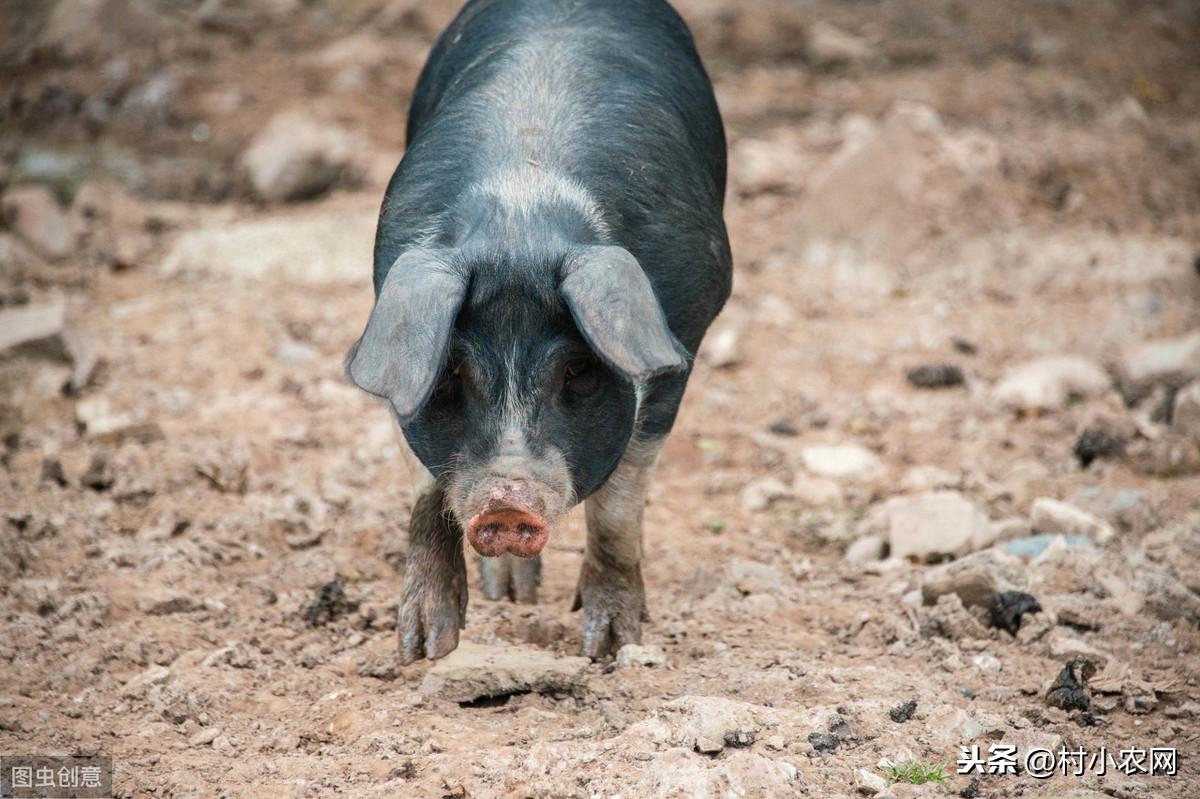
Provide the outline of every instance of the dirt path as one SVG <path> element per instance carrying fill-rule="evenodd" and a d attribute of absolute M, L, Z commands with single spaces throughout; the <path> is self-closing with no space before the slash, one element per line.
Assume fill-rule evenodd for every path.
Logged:
<path fill-rule="evenodd" d="M 1153 366 L 1137 346 L 1200 331 L 1200 168 L 1195 11 L 1185 3 L 1016 3 L 1010 15 L 947 3 L 765 3 L 752 14 L 731 3 L 697 0 L 679 5 L 699 33 L 730 129 L 733 179 L 727 213 L 738 267 L 734 297 L 706 344 L 647 508 L 646 578 L 652 621 L 630 662 L 577 665 L 579 615 L 568 612 L 585 540 L 578 510 L 550 544 L 538 607 L 470 599 L 467 642 L 561 656 L 562 684 L 461 703 L 429 679 L 430 664 L 396 667 L 394 629 L 410 497 L 396 431 L 382 408 L 344 383 L 340 360 L 369 309 L 368 235 L 386 174 L 400 153 L 403 97 L 446 10 L 437 4 L 290 4 L 268 28 L 249 11 L 200 21 L 156 11 L 158 55 L 130 42 L 127 98 L 165 70 L 175 77 L 164 107 L 119 100 L 90 143 L 72 128 L 104 92 L 91 65 L 114 66 L 110 40 L 72 58 L 15 62 L 3 153 L 12 185 L 35 169 L 28 152 L 133 154 L 142 180 L 89 216 L 75 198 L 73 253 L 53 264 L 14 222 L 0 236 L 5 308 L 67 296 L 73 324 L 95 338 L 103 359 L 81 392 L 63 394 L 70 367 L 25 351 L 0 362 L 6 435 L 0 491 L 0 752 L 111 753 L 118 797 L 285 796 L 893 796 L 945 796 L 939 784 L 884 786 L 885 762 L 948 764 L 946 790 L 985 797 L 1188 797 L 1200 794 L 1200 439 L 1177 397 L 1175 423 L 1153 414 L 1190 373 Z M 234 165 L 247 140 L 292 96 L 336 121 L 362 145 L 327 195 L 294 207 L 248 202 Z M 962 745 L 1105 751 L 1176 749 L 1180 774 L 976 775 L 954 774 Z M 1029 592 L 1040 604 L 1014 634 L 990 626 L 984 598 L 1007 588 Z M 934 390 L 909 384 L 907 370 L 928 363 L 958 366 L 963 384 Z M 1101 430 L 1124 445 L 1083 469 L 1073 451 L 1083 429 Z M 1070 662 L 1086 673 L 1083 706 L 1055 707 L 1053 682 Z M 1004 387 L 1013 369 L 1051 355 L 1078 358 L 1038 368 Z M 9 32 L 31 42 L 42 21 L 33 9 Z M 1053 516 L 1039 498 L 1069 501 L 1084 517 Z M 48 85 L 82 100 L 57 116 Z"/>

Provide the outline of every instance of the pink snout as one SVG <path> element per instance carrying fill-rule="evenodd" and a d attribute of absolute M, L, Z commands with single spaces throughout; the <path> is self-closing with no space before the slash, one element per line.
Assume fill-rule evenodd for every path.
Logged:
<path fill-rule="evenodd" d="M 467 538 L 478 553 L 486 557 L 493 557 L 508 553 L 524 558 L 533 558 L 541 552 L 549 538 L 549 526 L 544 516 L 546 503 L 541 495 L 545 488 L 522 481 L 513 481 L 503 485 L 490 488 L 482 504 L 482 508 L 469 519 L 466 526 Z"/>

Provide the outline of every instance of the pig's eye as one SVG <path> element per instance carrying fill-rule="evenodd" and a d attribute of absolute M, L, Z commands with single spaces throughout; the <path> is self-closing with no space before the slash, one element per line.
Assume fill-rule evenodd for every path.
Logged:
<path fill-rule="evenodd" d="M 564 391 L 571 395 L 578 397 L 585 397 L 595 393 L 599 386 L 599 371 L 593 358 L 578 358 L 567 362 L 564 371 Z"/>

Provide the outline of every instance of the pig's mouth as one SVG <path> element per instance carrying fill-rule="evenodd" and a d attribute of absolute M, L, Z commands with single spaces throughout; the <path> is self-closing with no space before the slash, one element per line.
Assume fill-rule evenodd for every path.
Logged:
<path fill-rule="evenodd" d="M 556 494 L 549 487 L 536 482 L 521 480 L 514 480 L 489 487 L 481 498 L 474 504 L 477 509 L 465 525 L 467 538 L 478 553 L 486 557 L 494 557 L 508 553 L 524 558 L 533 558 L 542 551 L 549 537 L 550 525 L 546 518 L 547 510 L 555 507 Z"/>

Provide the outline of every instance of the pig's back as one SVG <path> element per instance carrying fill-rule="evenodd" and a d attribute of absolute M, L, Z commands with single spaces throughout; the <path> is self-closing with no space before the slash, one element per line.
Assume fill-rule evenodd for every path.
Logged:
<path fill-rule="evenodd" d="M 594 201 L 610 242 L 629 248 L 649 275 L 676 334 L 692 352 L 728 294 L 730 261 L 722 214 L 726 166 L 724 132 L 710 85 L 686 27 L 671 7 L 661 0 L 473 0 L 442 35 L 423 70 L 411 108 L 408 129 L 409 150 L 389 188 L 375 266 L 389 264 L 427 220 L 445 211 L 448 198 L 461 197 L 480 184 L 529 183 L 530 171 L 567 180 Z"/>

